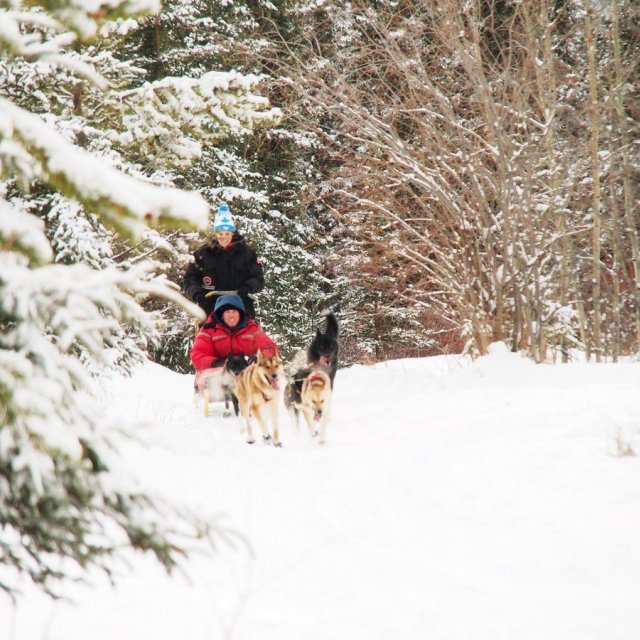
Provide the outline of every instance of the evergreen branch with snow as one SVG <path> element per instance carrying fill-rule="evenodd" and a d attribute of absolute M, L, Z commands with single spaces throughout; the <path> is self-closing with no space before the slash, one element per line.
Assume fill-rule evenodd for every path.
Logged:
<path fill-rule="evenodd" d="M 179 521 L 182 534 L 164 524 L 167 519 L 136 484 L 126 480 L 127 472 L 119 466 L 113 427 L 104 423 L 93 394 L 89 365 L 112 366 L 128 350 L 128 367 L 145 358 L 137 337 L 154 340 L 154 321 L 142 310 L 134 296 L 151 294 L 168 298 L 193 312 L 193 306 L 163 281 L 153 277 L 151 265 L 142 263 L 127 271 L 113 268 L 96 271 L 85 265 L 48 264 L 52 254 L 39 219 L 3 204 L 0 210 L 0 322 L 0 527 L 2 531 L 0 563 L 19 574 L 26 574 L 49 593 L 55 593 L 55 582 L 74 574 L 75 569 L 95 565 L 109 572 L 109 559 L 125 545 L 151 551 L 170 570 L 183 552 L 184 537 L 199 538 L 208 527 L 194 518 Z M 0 587 L 12 592 L 15 587 L 4 581 Z M 75 568 L 69 568 L 63 560 L 72 560 Z"/>
<path fill-rule="evenodd" d="M 64 195 L 77 199 L 89 210 L 103 215 L 105 219 L 125 235 L 139 236 L 148 224 L 205 226 L 208 216 L 208 205 L 200 195 L 172 189 L 161 189 L 134 179 L 107 166 L 98 159 L 69 143 L 45 125 L 39 117 L 0 98 L 0 140 L 11 145 L 15 156 L 32 158 L 33 162 L 26 165 L 25 178 L 36 178 L 51 185 Z M 24 165 L 14 162 L 14 170 Z"/>
<path fill-rule="evenodd" d="M 112 0 L 100 3 L 88 0 L 51 2 L 35 0 L 26 1 L 15 0 L 11 3 L 13 10 L 3 10 L 0 15 L 0 42 L 4 42 L 17 55 L 29 56 L 38 54 L 41 48 L 49 54 L 67 46 L 77 38 L 83 41 L 93 39 L 97 34 L 100 26 L 125 17 L 158 13 L 160 6 L 159 0 Z M 59 41 L 43 42 L 39 34 L 31 32 L 24 33 L 20 25 L 26 25 L 61 32 L 68 32 Z"/>
<path fill-rule="evenodd" d="M 223 72 L 211 71 L 196 79 L 184 77 L 169 77 L 109 96 L 122 113 L 122 128 L 113 141 L 118 145 L 135 146 L 141 156 L 152 159 L 151 165 L 172 165 L 178 167 L 187 167 L 202 155 L 202 144 L 218 144 L 233 131 L 248 130 L 258 127 L 270 127 L 276 125 L 283 116 L 279 108 L 269 107 L 268 99 L 251 93 L 262 78 L 254 74 L 245 75 L 235 72 Z"/>
<path fill-rule="evenodd" d="M 145 260 L 116 267 L 106 251 L 84 264 L 81 256 L 88 242 L 108 233 L 98 226 L 75 224 L 73 218 L 88 220 L 92 216 L 130 239 L 143 237 L 149 226 L 205 227 L 209 208 L 202 195 L 161 186 L 131 176 L 142 171 L 120 159 L 108 143 L 100 147 L 81 135 L 91 129 L 82 115 L 78 76 L 101 91 L 107 86 L 86 56 L 68 51 L 69 45 L 96 36 L 99 26 L 111 18 L 159 9 L 155 0 L 114 0 L 97 8 L 89 1 L 27 4 L 13 1 L 12 10 L 0 12 L 0 69 L 14 86 L 0 88 L 0 173 L 25 190 L 49 188 L 47 206 L 32 216 L 31 205 L 3 189 L 0 199 L 0 566 L 4 570 L 0 588 L 13 594 L 25 576 L 48 593 L 55 593 L 60 580 L 82 578 L 91 566 L 108 572 L 127 547 L 151 552 L 170 570 L 185 552 L 185 545 L 210 533 L 208 525 L 189 515 L 167 519 L 166 508 L 150 497 L 120 461 L 118 440 L 128 434 L 103 422 L 92 375 L 116 367 L 127 371 L 146 357 L 146 347 L 156 339 L 156 318 L 144 311 L 140 302 L 153 295 L 199 318 L 203 312 L 183 298 L 176 286 L 155 274 L 156 266 Z M 167 105 L 172 131 L 193 131 L 195 141 L 210 124 L 185 125 L 179 118 L 216 113 L 219 134 L 226 127 L 257 125 L 278 114 L 250 92 L 258 78 L 226 77 L 228 85 L 211 77 L 158 89 L 158 104 Z M 128 121 L 131 126 L 151 129 L 163 110 L 153 107 L 144 112 L 143 103 L 157 89 L 149 86 L 129 102 L 138 105 L 144 117 Z M 54 221 L 46 231 L 42 218 Z M 191 95 L 192 111 L 183 108 Z M 96 128 L 90 134 L 109 136 Z"/>

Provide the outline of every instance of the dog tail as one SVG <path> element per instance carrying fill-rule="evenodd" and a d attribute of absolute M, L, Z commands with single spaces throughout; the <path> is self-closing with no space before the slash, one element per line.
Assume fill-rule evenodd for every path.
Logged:
<path fill-rule="evenodd" d="M 339 334 L 339 326 L 336 318 L 333 313 L 329 313 L 326 317 L 325 333 L 332 337 L 332 338 L 337 339 Z"/>

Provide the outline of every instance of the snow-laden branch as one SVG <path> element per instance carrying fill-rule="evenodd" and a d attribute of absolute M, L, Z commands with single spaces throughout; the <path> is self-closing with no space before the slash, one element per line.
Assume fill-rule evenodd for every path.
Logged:
<path fill-rule="evenodd" d="M 69 3 L 66 7 L 64 2 L 59 5 L 60 11 L 53 16 L 36 10 L 28 11 L 14 11 L 0 10 L 0 50 L 13 57 L 21 57 L 28 61 L 41 61 L 57 67 L 66 69 L 83 78 L 104 91 L 108 86 L 107 80 L 94 70 L 93 66 L 67 54 L 66 50 L 80 38 L 84 39 L 95 35 L 98 24 L 95 19 L 101 14 L 99 8 L 85 8 L 84 13 L 81 3 Z"/>
<path fill-rule="evenodd" d="M 193 226 L 204 228 L 208 220 L 208 203 L 198 194 L 175 189 L 161 188 L 142 182 L 111 168 L 97 158 L 69 143 L 44 123 L 41 118 L 22 109 L 5 100 L 0 98 L 0 140 L 7 140 L 17 145 L 34 160 L 32 167 L 35 177 L 52 186 L 66 196 L 80 201 L 86 209 L 101 214 L 110 225 L 127 235 L 136 237 L 140 236 L 148 225 L 180 226 L 185 227 Z"/>
<path fill-rule="evenodd" d="M 114 267 L 96 270 L 84 265 L 45 264 L 51 255 L 41 220 L 0 202 L 0 315 L 3 325 L 0 340 L 0 466 L 10 472 L 0 484 L 1 564 L 28 576 L 48 590 L 50 582 L 69 573 L 61 558 L 73 561 L 82 568 L 88 562 L 109 571 L 108 558 L 125 545 L 152 551 L 168 569 L 174 564 L 186 537 L 194 538 L 207 533 L 206 526 L 189 517 L 167 527 L 154 503 L 144 495 L 120 462 L 112 443 L 113 430 L 103 423 L 100 409 L 91 394 L 90 373 L 92 362 L 108 368 L 125 357 L 136 363 L 145 358 L 139 344 L 155 336 L 154 320 L 138 305 L 139 296 L 162 296 L 194 313 L 194 306 L 183 299 L 172 284 L 153 275 L 153 264 L 145 262 L 125 271 Z M 43 515 L 42 503 L 58 505 Z M 12 589 L 10 583 L 1 583 L 0 589 Z M 72 504 L 68 495 L 79 497 Z M 45 545 L 49 554 L 39 552 Z"/>
<path fill-rule="evenodd" d="M 57 349 L 64 353 L 79 344 L 88 350 L 94 358 L 110 366 L 108 354 L 114 339 L 125 325 L 136 326 L 150 336 L 154 334 L 154 321 L 140 306 L 135 298 L 141 294 L 164 298 L 202 319 L 202 311 L 183 297 L 171 282 L 153 275 L 154 266 L 151 262 L 140 263 L 126 271 L 114 267 L 96 271 L 83 264 L 69 265 L 53 264 L 35 268 L 26 268 L 14 253 L 2 252 L 0 256 L 0 290 L 3 301 L 3 314 L 21 321 L 16 327 L 5 334 L 5 340 L 13 344 L 13 348 L 25 349 L 33 353 L 41 353 L 41 347 L 33 348 L 24 342 L 25 335 L 30 335 L 40 343 L 41 339 L 50 340 L 53 335 Z"/>
<path fill-rule="evenodd" d="M 55 2 L 50 2 L 46 0 L 12 0 L 11 5 L 14 10 L 1 12 L 7 17 L 7 24 L 10 20 L 15 24 L 26 24 L 56 31 L 68 30 L 73 32 L 82 40 L 88 40 L 96 36 L 100 25 L 111 22 L 119 18 L 159 13 L 161 6 L 160 0 L 59 0 Z M 22 39 L 22 44 L 27 46 L 33 34 L 25 34 Z M 24 6 L 27 10 L 21 12 L 20 8 Z M 0 24 L 4 18 L 0 16 Z M 35 12 L 27 11 L 34 8 Z M 0 26 L 0 32 L 5 29 Z"/>
<path fill-rule="evenodd" d="M 269 107 L 269 99 L 251 93 L 263 77 L 254 74 L 245 75 L 235 72 L 212 71 L 197 79 L 184 77 L 168 77 L 155 82 L 147 83 L 136 89 L 125 91 L 108 97 L 122 112 L 122 132 L 113 140 L 120 145 L 135 144 L 142 154 L 159 164 L 166 160 L 175 166 L 188 166 L 202 154 L 202 143 L 220 143 L 231 131 L 276 125 L 282 117 L 281 109 Z"/>
<path fill-rule="evenodd" d="M 4 200 L 0 200 L 0 249 L 4 252 L 16 252 L 28 257 L 32 264 L 42 264 L 50 261 L 53 256 L 51 248 L 44 234 L 44 225 L 42 221 L 13 207 Z"/>
<path fill-rule="evenodd" d="M 123 160 L 122 148 L 130 141 L 129 160 L 161 157 L 163 153 L 181 155 L 177 166 L 198 157 L 202 146 L 222 138 L 230 130 L 276 123 L 281 113 L 252 91 L 261 78 L 212 72 L 196 80 L 169 78 L 129 93 L 125 102 L 85 60 L 91 59 L 117 87 L 127 86 L 126 72 L 138 74 L 132 65 L 111 64 L 111 57 L 72 52 L 69 47 L 93 37 L 104 23 L 118 17 L 158 11 L 159 0 L 10 0 L 10 10 L 0 10 L 0 51 L 9 79 L 0 99 L 0 172 L 26 191 L 34 184 L 45 183 L 57 193 L 38 200 L 38 215 L 46 218 L 47 225 L 29 212 L 35 201 L 0 195 L 0 527 L 0 590 L 9 591 L 25 576 L 50 593 L 58 581 L 96 566 L 108 571 L 125 547 L 149 551 L 169 570 L 185 552 L 185 543 L 208 533 L 209 526 L 190 517 L 167 517 L 167 509 L 149 498 L 124 467 L 109 426 L 105 424 L 94 395 L 92 376 L 113 368 L 126 372 L 147 357 L 147 346 L 157 340 L 157 318 L 141 307 L 150 296 L 162 298 L 203 320 L 203 311 L 183 297 L 175 284 L 155 274 L 157 265 L 145 260 L 118 267 L 102 243 L 108 235 L 101 222 L 128 236 L 142 238 L 150 225 L 203 229 L 208 223 L 208 204 L 200 194 L 155 186 L 116 169 L 113 165 L 140 170 Z M 61 105 L 54 115 L 36 116 L 27 107 L 48 110 Z M 90 127 L 82 113 L 92 113 Z M 82 139 L 83 149 L 69 142 Z"/>

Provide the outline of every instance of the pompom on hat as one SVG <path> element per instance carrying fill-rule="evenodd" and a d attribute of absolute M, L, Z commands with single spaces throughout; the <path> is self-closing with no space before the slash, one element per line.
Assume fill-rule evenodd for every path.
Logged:
<path fill-rule="evenodd" d="M 232 215 L 227 204 L 224 203 L 219 205 L 214 218 L 213 228 L 214 232 L 223 231 L 235 232 L 236 229 Z"/>

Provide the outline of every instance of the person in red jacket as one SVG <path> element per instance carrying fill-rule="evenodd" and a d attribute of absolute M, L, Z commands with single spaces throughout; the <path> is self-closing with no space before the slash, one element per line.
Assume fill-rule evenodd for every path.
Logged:
<path fill-rule="evenodd" d="M 223 367 L 225 359 L 229 354 L 251 356 L 256 354 L 259 350 L 267 354 L 277 349 L 277 345 L 264 331 L 257 322 L 247 315 L 241 296 L 235 295 L 223 295 L 217 299 L 214 310 L 200 329 L 190 352 L 190 359 L 197 372 L 210 368 Z"/>

